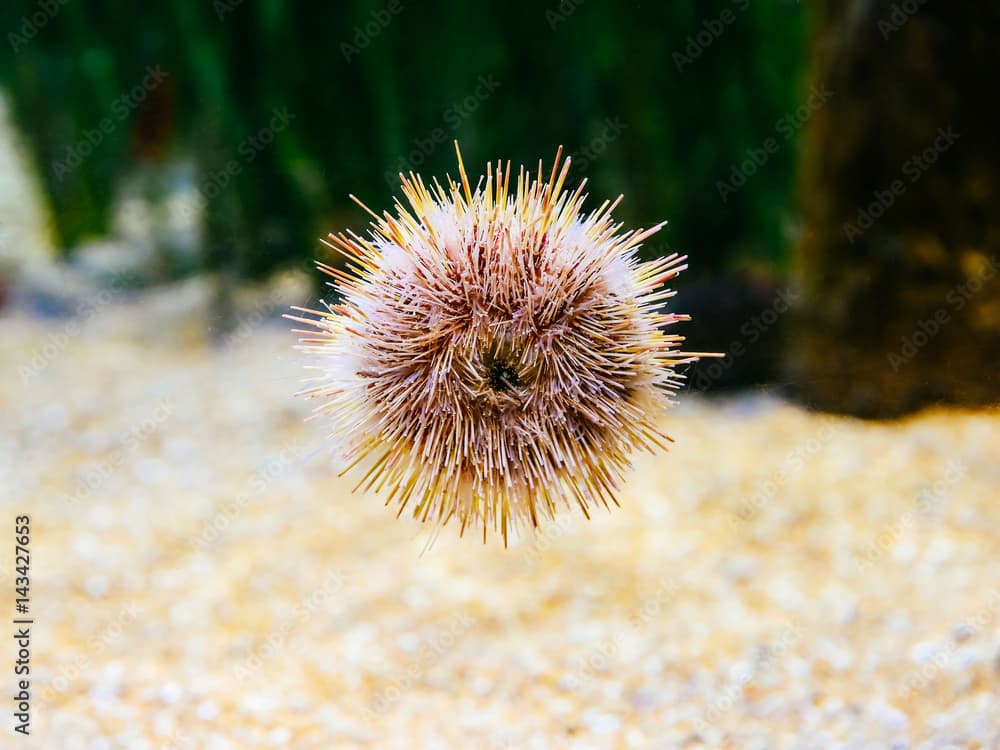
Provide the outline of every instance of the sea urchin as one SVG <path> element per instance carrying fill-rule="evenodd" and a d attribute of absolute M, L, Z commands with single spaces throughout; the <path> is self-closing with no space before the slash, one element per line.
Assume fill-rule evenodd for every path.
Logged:
<path fill-rule="evenodd" d="M 535 527 L 563 506 L 577 505 L 586 517 L 594 504 L 610 507 L 633 450 L 667 447 L 657 422 L 683 377 L 674 369 L 700 355 L 678 351 L 684 338 L 661 329 L 688 317 L 658 310 L 671 293 L 660 286 L 686 267 L 677 254 L 647 262 L 637 260 L 637 247 L 664 225 L 625 232 L 610 217 L 620 198 L 584 215 L 584 180 L 572 194 L 562 189 L 571 165 L 559 149 L 548 180 L 520 170 L 512 187 L 510 164 L 490 166 L 473 191 L 458 152 L 461 184 L 427 187 L 421 177 L 399 175 L 409 208 L 397 200 L 394 214 L 377 215 L 358 201 L 374 218 L 368 239 L 349 232 L 330 236 L 328 244 L 346 256 L 346 270 L 320 263 L 318 268 L 333 277 L 341 299 L 319 311 L 296 308 L 311 317 L 288 316 L 316 328 L 300 341 L 319 374 L 302 393 L 323 401 L 316 411 L 331 418 L 333 439 L 349 470 L 361 474 L 356 490 L 385 490 L 401 514 L 408 507 L 416 519 L 444 524 L 454 517 L 462 527 L 495 528 L 507 543 L 508 531 L 524 521 Z"/>

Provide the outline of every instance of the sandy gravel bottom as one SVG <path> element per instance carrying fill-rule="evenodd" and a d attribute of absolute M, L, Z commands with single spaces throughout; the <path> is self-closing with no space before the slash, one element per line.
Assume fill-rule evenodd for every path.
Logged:
<path fill-rule="evenodd" d="M 68 750 L 300 748 L 818 748 L 1000 748 L 1000 413 L 933 411 L 895 423 L 869 423 L 814 414 L 763 396 L 713 402 L 684 397 L 666 422 L 677 443 L 668 455 L 640 457 L 618 509 L 587 521 L 570 514 L 507 548 L 447 529 L 426 553 L 427 529 L 384 508 L 377 496 L 353 496 L 323 451 L 323 425 L 303 422 L 310 405 L 291 398 L 301 374 L 290 334 L 268 326 L 215 349 L 148 334 L 139 310 L 103 312 L 69 332 L 65 323 L 1 317 L 0 477 L 12 551 L 14 515 L 29 512 L 32 520 L 33 734 L 26 742 L 11 733 L 10 707 L 1 746 Z M 13 613 L 12 554 L 4 554 L 0 575 Z M 9 645 L 4 694 L 14 689 Z M 51 332 L 69 334 L 45 348 Z"/>

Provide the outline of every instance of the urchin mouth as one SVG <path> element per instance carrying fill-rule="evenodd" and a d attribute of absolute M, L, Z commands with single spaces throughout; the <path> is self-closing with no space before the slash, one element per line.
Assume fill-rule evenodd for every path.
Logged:
<path fill-rule="evenodd" d="M 498 393 L 503 393 L 508 392 L 520 385 L 520 379 L 518 373 L 510 363 L 502 359 L 495 359 L 489 364 L 487 379 L 492 390 Z"/>
<path fill-rule="evenodd" d="M 520 354 L 513 342 L 501 338 L 492 340 L 485 349 L 481 351 L 480 358 L 483 384 L 489 391 L 496 396 L 504 395 L 511 396 L 515 390 L 524 385 L 520 363 Z"/>

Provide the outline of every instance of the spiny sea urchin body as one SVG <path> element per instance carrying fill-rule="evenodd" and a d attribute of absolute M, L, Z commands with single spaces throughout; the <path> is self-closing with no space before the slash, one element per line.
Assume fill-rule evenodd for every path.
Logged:
<path fill-rule="evenodd" d="M 422 521 L 448 523 L 499 530 L 506 544 L 508 530 L 526 522 L 535 527 L 562 507 L 577 506 L 588 518 L 590 506 L 616 504 L 615 491 L 635 449 L 667 446 L 657 422 L 681 380 L 674 368 L 697 357 L 679 350 L 682 337 L 665 333 L 663 327 L 687 317 L 658 311 L 670 293 L 660 286 L 686 267 L 677 255 L 641 263 L 636 248 L 662 226 L 625 232 L 610 218 L 618 200 L 582 214 L 584 181 L 572 194 L 562 188 L 571 162 L 559 164 L 561 149 L 548 180 L 520 171 L 512 185 L 510 165 L 491 167 L 472 191 L 459 155 L 461 184 L 427 186 L 419 176 L 400 177 L 409 208 L 397 201 L 394 214 L 374 215 L 370 236 L 330 235 L 331 244 L 347 257 L 347 271 L 321 264 L 341 293 L 340 302 L 301 320 L 318 329 L 301 342 L 320 374 L 304 393 L 323 401 L 318 410 L 332 421 L 332 439 L 360 480 L 356 488 L 388 492 L 387 500 Z"/>

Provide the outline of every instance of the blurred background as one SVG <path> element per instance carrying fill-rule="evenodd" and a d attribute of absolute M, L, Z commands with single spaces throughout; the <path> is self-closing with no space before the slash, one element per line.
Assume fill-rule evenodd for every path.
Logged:
<path fill-rule="evenodd" d="M 996 400 L 998 351 L 995 104 L 985 95 L 998 81 L 989 38 L 999 13 L 995 3 L 924 4 L 753 2 L 608 4 L 567 1 L 547 9 L 521 2 L 495 9 L 443 2 L 409 10 L 398 3 L 343 3 L 328 7 L 233 1 L 91 6 L 9 1 L 1 13 L 10 51 L 2 60 L 8 150 L 24 176 L 4 200 L 15 205 L 23 190 L 34 192 L 42 216 L 28 223 L 11 207 L 3 243 L 4 275 L 10 285 L 29 256 L 69 262 L 71 268 L 136 289 L 209 272 L 219 285 L 218 331 L 236 324 L 225 299 L 237 284 L 265 279 L 291 267 L 309 274 L 309 260 L 326 252 L 316 238 L 344 227 L 363 229 L 366 216 L 345 197 L 351 191 L 372 206 L 390 206 L 400 170 L 439 176 L 454 168 L 453 140 L 460 140 L 472 165 L 498 158 L 532 165 L 562 144 L 574 159 L 573 180 L 588 178 L 593 196 L 627 195 L 618 216 L 629 226 L 670 219 L 669 228 L 644 250 L 650 256 L 677 250 L 692 256 L 678 304 L 703 319 L 689 330 L 695 348 L 727 350 L 729 358 L 691 373 L 701 389 L 771 382 L 821 408 L 873 416 L 897 415 L 933 402 L 987 403 Z M 946 335 L 924 334 L 919 326 L 943 309 L 950 319 Z M 887 367 L 889 355 L 915 350 L 916 367 Z M 739 329 L 763 314 L 774 321 Z"/>
<path fill-rule="evenodd" d="M 40 572 L 55 655 L 41 662 L 41 718 L 50 734 L 82 747 L 142 747 L 138 733 L 157 705 L 161 747 L 340 746 L 392 746 L 378 727 L 391 720 L 409 735 L 454 682 L 474 682 L 479 698 L 567 667 L 539 644 L 566 630 L 584 687 L 622 709 L 567 707 L 563 677 L 552 677 L 549 716 L 586 740 L 640 747 L 666 723 L 683 739 L 768 736 L 766 715 L 714 709 L 734 683 L 743 702 L 757 700 L 729 670 L 781 626 L 800 591 L 822 591 L 797 647 L 827 660 L 821 669 L 805 653 L 781 662 L 791 681 L 823 683 L 816 722 L 850 710 L 861 664 L 874 679 L 854 719 L 872 741 L 975 727 L 996 738 L 996 614 L 980 584 L 995 580 L 1000 386 L 1000 104 L 1000 2 L 922 0 L 736 0 L 613 3 L 583 0 L 489 4 L 368 0 L 324 4 L 250 0 L 174 0 L 158 3 L 7 0 L 0 12 L 0 324 L 5 372 L 3 475 L 10 497 L 47 527 L 49 558 Z M 679 447 L 666 458 L 644 460 L 621 515 L 523 542 L 533 554 L 480 566 L 477 558 L 503 553 L 450 539 L 418 563 L 417 531 L 369 499 L 355 498 L 320 458 L 322 429 L 300 424 L 309 408 L 292 399 L 301 368 L 280 313 L 325 293 L 311 261 L 339 262 L 317 238 L 368 224 L 348 192 L 378 211 L 391 206 L 400 171 L 454 175 L 456 138 L 471 175 L 496 158 L 532 166 L 563 148 L 573 157 L 570 184 L 587 177 L 592 206 L 624 192 L 617 216 L 627 226 L 671 222 L 642 252 L 649 257 L 680 251 L 691 256 L 669 309 L 691 314 L 689 348 L 727 354 L 692 367 L 676 418 Z M 457 635 L 466 650 L 436 649 L 413 679 L 398 676 L 436 621 L 429 600 L 471 615 L 497 642 Z M 220 698 L 235 665 L 260 656 L 276 631 L 305 656 L 327 649 L 308 686 L 272 665 Z M 669 579 L 667 588 L 722 651 L 670 619 L 648 620 L 643 605 L 664 602 L 662 571 L 701 554 L 697 582 Z M 281 590 L 296 591 L 332 565 L 340 572 L 322 618 L 290 619 Z M 980 649 L 936 670 L 951 680 L 927 691 L 896 689 L 914 671 L 912 649 L 943 635 L 919 653 L 926 664 L 949 645 Z M 534 715 L 510 696 L 511 717 L 489 725 L 482 747 L 555 747 L 517 723 Z M 169 717 L 185 709 L 213 727 L 217 717 L 244 716 L 242 739 L 216 746 Z M 330 690 L 356 696 L 324 719 L 322 742 L 300 726 Z M 781 698 L 790 683 L 760 678 L 753 689 L 777 701 L 776 723 L 808 711 Z M 182 648 L 171 636 L 201 616 L 213 620 L 216 639 Z M 468 659 L 508 663 L 505 644 L 519 653 L 507 682 L 478 674 Z M 693 652 L 702 664 L 663 684 L 648 676 Z M 867 651 L 854 654 L 836 629 L 875 627 Z M 641 682 L 623 687 L 587 660 L 595 654 Z M 985 612 L 989 622 L 952 639 L 958 619 Z M 269 538 L 288 542 L 278 561 L 264 554 Z M 141 627 L 123 611 L 130 601 L 146 607 Z M 969 702 L 938 703 L 958 683 Z M 573 575 L 580 565 L 595 577 L 579 592 Z M 183 607 L 178 586 L 205 587 Z M 548 586 L 548 605 L 531 599 L 540 579 Z M 694 713 L 664 719 L 670 700 Z M 246 716 L 270 718 L 255 735 Z M 376 667 L 361 655 L 389 649 Z M 680 643 L 665 656 L 653 642 Z"/>

